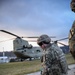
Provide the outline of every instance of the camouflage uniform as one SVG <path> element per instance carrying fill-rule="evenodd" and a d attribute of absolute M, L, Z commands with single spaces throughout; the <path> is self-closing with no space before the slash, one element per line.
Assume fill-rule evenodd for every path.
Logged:
<path fill-rule="evenodd" d="M 60 48 L 55 44 L 48 44 L 47 48 L 44 50 L 43 51 L 42 64 L 42 73 L 40 74 L 45 75 L 67 75 L 67 71 L 68 67 L 65 56 Z M 38 38 L 38 40 L 39 40 L 39 39 Z"/>

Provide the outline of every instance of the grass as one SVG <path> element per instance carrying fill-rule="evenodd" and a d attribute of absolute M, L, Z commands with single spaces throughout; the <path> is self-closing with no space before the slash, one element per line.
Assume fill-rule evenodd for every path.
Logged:
<path fill-rule="evenodd" d="M 40 60 L 36 60 L 34 61 L 30 61 L 18 62 L 10 63 L 0 64 L 0 75 L 22 75 L 33 72 L 39 71 L 40 65 Z"/>
<path fill-rule="evenodd" d="M 72 56 L 71 53 L 69 53 L 65 55 L 67 60 L 68 65 L 73 64 L 75 64 L 75 61 Z"/>
<path fill-rule="evenodd" d="M 40 60 L 34 60 L 32 61 L 28 61 L 20 62 L 16 62 L 10 63 L 0 64 L 0 75 L 26 75 L 28 73 L 39 71 L 41 67 L 41 63 Z M 75 62 L 70 53 L 68 54 L 66 54 L 67 62 L 69 64 L 74 64 Z"/>

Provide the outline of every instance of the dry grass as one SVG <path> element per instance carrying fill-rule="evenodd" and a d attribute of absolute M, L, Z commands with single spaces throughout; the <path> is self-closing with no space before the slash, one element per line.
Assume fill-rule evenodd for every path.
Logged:
<path fill-rule="evenodd" d="M 70 64 L 75 64 L 75 61 L 70 53 L 68 54 L 66 54 L 67 63 Z"/>
<path fill-rule="evenodd" d="M 27 73 L 38 71 L 39 71 L 40 65 L 40 61 L 38 60 L 34 60 L 36 61 L 30 61 L 20 62 L 8 63 L 4 64 L 0 64 L 0 75 L 23 75 Z"/>
<path fill-rule="evenodd" d="M 24 75 L 28 73 L 39 71 L 41 67 L 41 63 L 40 60 L 34 60 L 32 61 L 28 61 L 20 62 L 16 62 L 10 63 L 0 64 L 0 75 Z M 74 59 L 72 58 L 71 54 L 67 54 L 66 56 L 68 65 L 69 64 L 71 64 L 75 63 Z"/>

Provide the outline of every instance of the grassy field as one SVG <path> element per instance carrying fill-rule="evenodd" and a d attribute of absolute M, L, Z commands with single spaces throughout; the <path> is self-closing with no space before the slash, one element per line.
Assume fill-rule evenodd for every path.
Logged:
<path fill-rule="evenodd" d="M 0 64 L 0 75 L 23 75 L 27 73 L 38 71 L 40 67 L 40 60 L 37 60 L 33 61 L 28 61 L 20 62 L 16 62 L 10 63 Z"/>
<path fill-rule="evenodd" d="M 26 75 L 27 73 L 36 72 L 34 71 L 39 71 L 41 67 L 41 63 L 40 60 L 34 60 L 32 61 L 28 61 L 20 62 L 16 62 L 10 63 L 0 64 L 0 75 Z M 71 55 L 72 54 L 68 54 L 66 55 L 67 61 L 67 63 L 70 64 L 74 64 L 75 61 L 74 60 Z"/>
<path fill-rule="evenodd" d="M 70 66 L 70 64 L 75 64 L 75 61 L 70 53 L 65 55 L 67 60 L 67 62 Z"/>

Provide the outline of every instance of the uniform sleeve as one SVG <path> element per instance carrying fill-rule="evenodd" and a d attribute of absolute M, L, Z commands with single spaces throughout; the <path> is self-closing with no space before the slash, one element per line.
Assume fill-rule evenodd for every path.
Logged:
<path fill-rule="evenodd" d="M 65 58 L 63 54 L 60 58 L 60 62 L 61 68 L 63 73 L 66 73 L 67 72 L 68 66 Z"/>
<path fill-rule="evenodd" d="M 51 67 L 52 59 L 53 59 L 53 55 L 51 51 L 48 51 L 47 55 L 46 53 L 46 59 L 45 64 L 49 69 Z"/>
<path fill-rule="evenodd" d="M 62 73 L 66 74 L 67 72 L 68 67 L 65 55 L 64 54 L 60 48 L 56 51 L 58 51 L 59 61 L 61 67 Z"/>
<path fill-rule="evenodd" d="M 65 55 L 64 54 L 61 48 L 56 45 L 55 47 L 53 44 L 53 47 L 56 52 L 59 59 L 59 63 L 62 71 L 65 75 L 66 74 L 68 70 L 68 66 Z"/>

